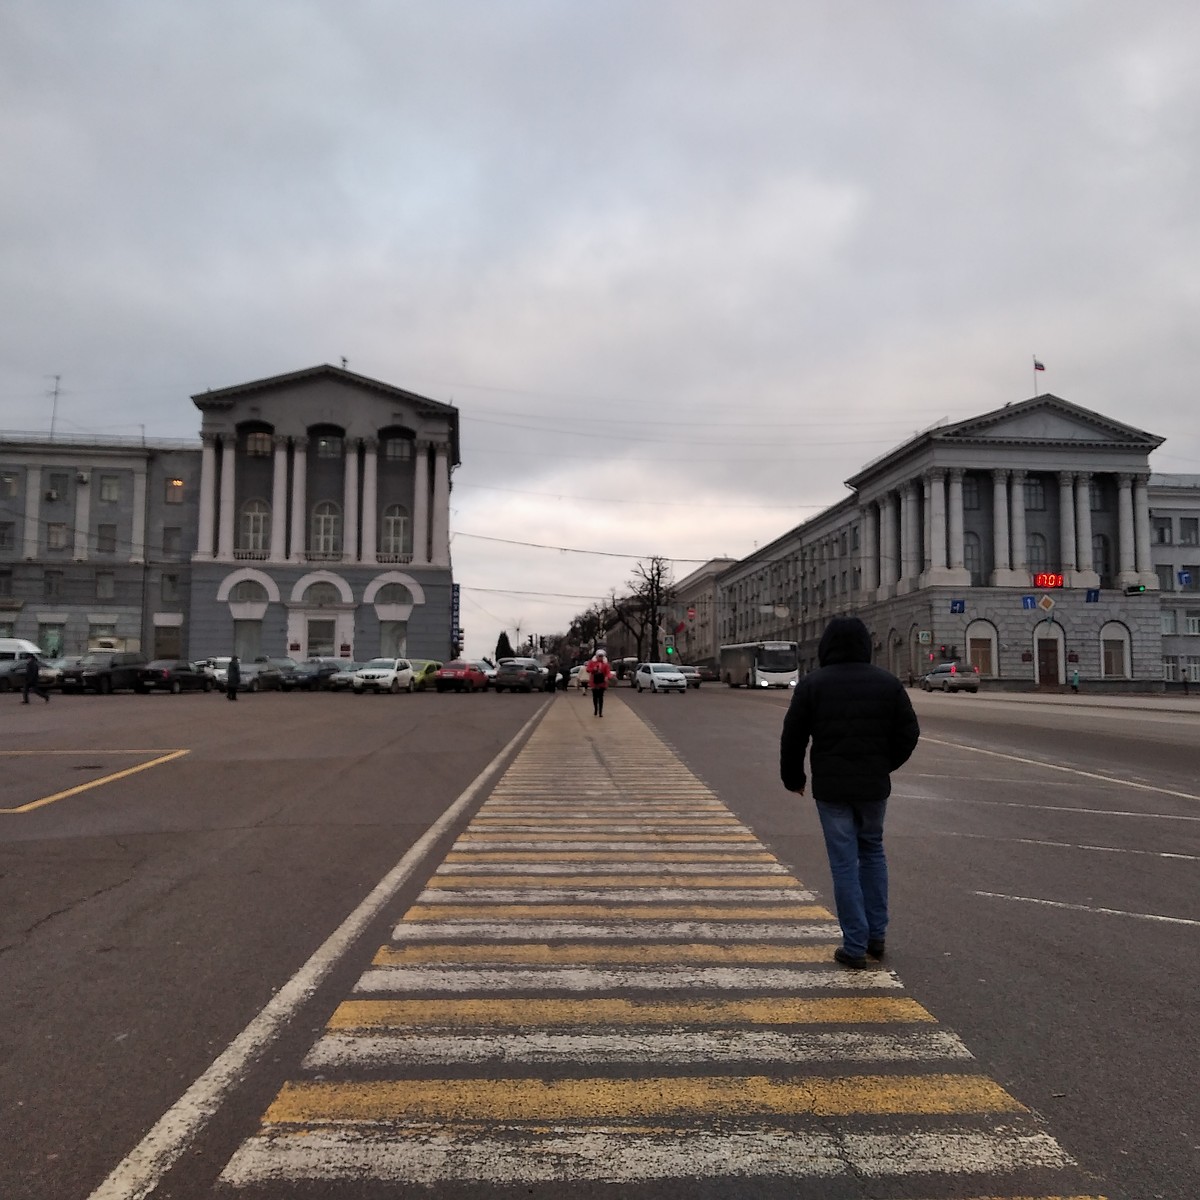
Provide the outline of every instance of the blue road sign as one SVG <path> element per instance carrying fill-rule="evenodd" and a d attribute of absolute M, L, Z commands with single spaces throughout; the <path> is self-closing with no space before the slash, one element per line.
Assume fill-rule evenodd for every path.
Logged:
<path fill-rule="evenodd" d="M 953 614 L 958 614 L 965 613 L 965 600 L 961 599 L 952 599 L 950 602 L 950 612 Z"/>
<path fill-rule="evenodd" d="M 1178 582 L 1181 587 L 1190 587 L 1192 583 L 1192 574 L 1190 571 L 1182 570 L 1177 573 Z"/>
<path fill-rule="evenodd" d="M 1086 603 L 1098 603 L 1100 600 L 1100 589 L 1087 589 L 1085 600 Z"/>
<path fill-rule="evenodd" d="M 1022 609 L 1035 609 L 1037 605 L 1036 597 L 1032 595 L 1022 595 Z"/>

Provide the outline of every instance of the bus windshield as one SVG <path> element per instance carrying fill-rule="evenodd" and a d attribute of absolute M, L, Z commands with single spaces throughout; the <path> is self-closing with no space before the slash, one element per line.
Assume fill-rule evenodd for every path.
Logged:
<path fill-rule="evenodd" d="M 773 672 L 790 672 L 797 670 L 797 651 L 791 647 L 765 647 L 757 654 L 757 666 L 759 670 Z"/>

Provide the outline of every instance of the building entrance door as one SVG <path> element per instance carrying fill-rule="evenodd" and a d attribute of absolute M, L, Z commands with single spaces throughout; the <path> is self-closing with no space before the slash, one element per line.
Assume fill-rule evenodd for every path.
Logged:
<path fill-rule="evenodd" d="M 1060 687 L 1062 682 L 1059 672 L 1059 648 L 1057 640 L 1046 638 L 1038 638 L 1037 645 L 1038 679 L 1040 687 Z"/>

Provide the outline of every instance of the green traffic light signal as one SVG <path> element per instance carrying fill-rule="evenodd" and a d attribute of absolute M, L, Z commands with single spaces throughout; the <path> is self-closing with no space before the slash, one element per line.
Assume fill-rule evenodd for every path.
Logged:
<path fill-rule="evenodd" d="M 667 656 L 673 656 L 675 652 L 674 646 L 669 645 L 665 647 Z"/>

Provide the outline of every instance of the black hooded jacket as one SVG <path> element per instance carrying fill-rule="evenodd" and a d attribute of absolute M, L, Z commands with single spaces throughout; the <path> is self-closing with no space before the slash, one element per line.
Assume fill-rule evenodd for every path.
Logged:
<path fill-rule="evenodd" d="M 820 668 L 800 678 L 783 724 L 780 765 L 782 782 L 788 790 L 797 791 L 806 786 L 805 754 L 811 740 L 812 797 L 817 800 L 837 802 L 885 800 L 890 794 L 890 773 L 908 761 L 919 739 L 919 725 L 905 688 L 893 674 L 871 664 L 870 632 L 858 617 L 833 618 L 822 636 L 818 651 Z"/>

